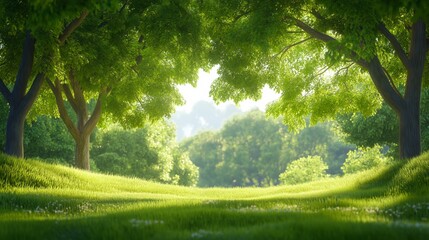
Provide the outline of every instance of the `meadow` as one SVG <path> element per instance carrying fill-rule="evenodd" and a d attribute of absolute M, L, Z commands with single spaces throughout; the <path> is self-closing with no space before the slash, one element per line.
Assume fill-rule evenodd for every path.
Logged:
<path fill-rule="evenodd" d="M 139 179 L 93 173 L 63 166 L 49 164 L 34 160 L 24 160 L 0 155 L 0 239 L 268 239 L 429 239 L 429 152 L 407 162 L 395 162 L 388 166 L 344 177 L 331 178 L 315 182 L 297 185 L 260 188 L 208 188 L 186 187 L 156 183 Z"/>

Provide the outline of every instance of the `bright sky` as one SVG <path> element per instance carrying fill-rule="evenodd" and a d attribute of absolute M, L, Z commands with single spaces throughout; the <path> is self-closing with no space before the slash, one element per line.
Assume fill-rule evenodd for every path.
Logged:
<path fill-rule="evenodd" d="M 218 77 L 217 68 L 212 68 L 210 72 L 208 73 L 201 70 L 199 72 L 199 78 L 196 89 L 189 84 L 178 86 L 179 90 L 186 101 L 185 105 L 177 107 L 175 111 L 182 111 L 191 112 L 193 105 L 199 101 L 203 100 L 211 102 L 214 102 L 209 95 L 210 90 L 210 86 L 214 80 Z M 263 90 L 263 94 L 262 98 L 258 101 L 246 100 L 241 102 L 237 107 L 244 111 L 248 111 L 258 107 L 261 111 L 265 111 L 266 105 L 271 102 L 277 99 L 279 95 L 266 86 Z M 219 104 L 217 107 L 221 109 L 225 107 L 229 104 L 235 104 L 231 101 L 227 101 L 229 102 Z"/>

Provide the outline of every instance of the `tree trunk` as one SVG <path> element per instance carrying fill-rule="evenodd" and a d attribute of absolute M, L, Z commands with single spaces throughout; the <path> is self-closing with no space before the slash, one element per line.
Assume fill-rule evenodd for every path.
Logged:
<path fill-rule="evenodd" d="M 90 135 L 81 134 L 79 138 L 79 140 L 75 141 L 76 146 L 75 147 L 75 162 L 76 166 L 80 169 L 90 170 L 89 156 L 90 144 Z"/>
<path fill-rule="evenodd" d="M 81 87 L 74 77 L 73 71 L 70 71 L 69 76 L 70 86 L 67 84 L 61 84 L 57 78 L 54 83 L 49 78 L 47 82 L 54 94 L 59 112 L 61 118 L 75 141 L 75 166 L 80 169 L 90 170 L 89 158 L 90 142 L 90 136 L 100 118 L 102 111 L 102 101 L 109 91 L 110 89 L 106 88 L 100 91 L 95 108 L 92 112 L 92 115 L 89 116 L 86 102 L 84 97 L 82 88 Z M 66 97 L 77 117 L 77 123 L 75 124 L 71 119 L 65 107 L 62 95 L 63 91 Z"/>
<path fill-rule="evenodd" d="M 403 110 L 399 115 L 399 146 L 400 158 L 405 159 L 412 158 L 417 156 L 421 154 L 420 133 L 419 108 L 419 105 L 414 104 L 407 109 L 408 110 Z"/>
<path fill-rule="evenodd" d="M 75 101 L 78 105 L 78 110 L 76 113 L 78 119 L 77 124 L 78 136 L 75 140 L 75 164 L 79 169 L 90 170 L 89 160 L 90 138 L 90 134 L 92 130 L 88 132 L 86 131 L 85 126 L 88 120 L 88 113 L 86 105 L 86 100 L 85 102 L 83 98 L 79 101 Z M 76 93 L 75 91 L 75 96 L 83 96 L 83 92 Z"/>
<path fill-rule="evenodd" d="M 6 133 L 5 153 L 17 157 L 24 157 L 23 139 L 24 135 L 24 125 L 26 116 L 36 99 L 40 91 L 44 78 L 44 74 L 42 73 L 37 74 L 28 90 L 31 75 L 33 66 L 35 49 L 35 40 L 27 30 L 20 64 L 12 91 L 10 91 L 2 80 L 0 80 L 0 91 L 5 98 L 9 105 L 9 113 L 7 122 Z"/>
<path fill-rule="evenodd" d="M 400 144 L 400 157 L 406 159 L 418 156 L 421 152 L 420 125 L 420 103 L 422 84 L 423 75 L 427 52 L 426 37 L 426 26 L 422 20 L 417 20 L 412 27 L 411 41 L 409 53 L 409 61 L 406 66 L 407 72 L 407 76 L 406 87 L 404 96 L 405 106 L 399 113 L 400 129 L 399 146 Z"/>
<path fill-rule="evenodd" d="M 11 106 L 9 112 L 6 129 L 6 135 L 5 152 L 6 154 L 22 158 L 24 157 L 24 148 L 23 144 L 24 132 L 24 126 L 26 115 L 23 111 Z"/>

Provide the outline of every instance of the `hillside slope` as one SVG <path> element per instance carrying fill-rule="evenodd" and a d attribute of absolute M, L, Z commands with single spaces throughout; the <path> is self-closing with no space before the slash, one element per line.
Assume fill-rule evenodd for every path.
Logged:
<path fill-rule="evenodd" d="M 429 235 L 429 153 L 404 163 L 395 163 L 388 167 L 373 170 L 350 176 L 325 180 L 293 186 L 281 186 L 266 188 L 199 188 L 168 185 L 130 178 L 92 173 L 58 165 L 52 165 L 34 160 L 23 160 L 0 155 L 0 239 L 140 239 L 144 238 L 157 239 L 285 239 L 426 239 Z"/>

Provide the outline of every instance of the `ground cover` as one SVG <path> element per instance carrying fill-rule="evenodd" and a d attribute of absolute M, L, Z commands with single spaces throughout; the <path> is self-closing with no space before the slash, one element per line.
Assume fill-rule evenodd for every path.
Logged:
<path fill-rule="evenodd" d="M 167 185 L 136 179 L 92 173 L 58 165 L 52 165 L 33 160 L 20 160 L 0 155 L 0 239 L 429 239 L 429 154 L 425 154 L 420 157 L 404 163 L 395 163 L 389 166 L 354 175 L 323 180 L 299 185 L 262 188 L 201 188 Z"/>

